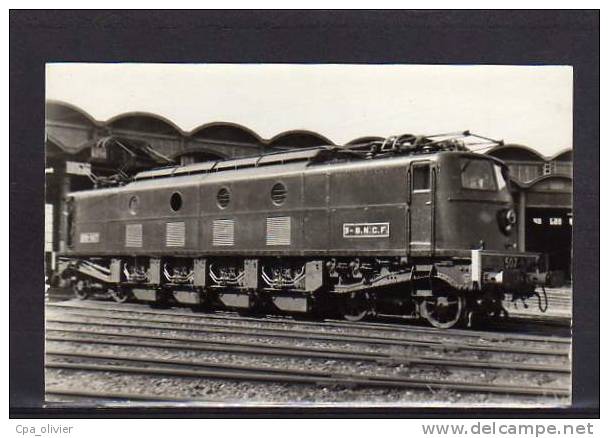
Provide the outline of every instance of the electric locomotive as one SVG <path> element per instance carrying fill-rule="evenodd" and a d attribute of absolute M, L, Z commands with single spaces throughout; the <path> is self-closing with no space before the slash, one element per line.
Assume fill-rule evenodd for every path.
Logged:
<path fill-rule="evenodd" d="M 408 318 L 423 318 L 440 329 L 471 323 L 473 318 L 506 316 L 502 303 L 506 296 L 524 300 L 539 294 L 535 289 L 546 281 L 542 255 L 517 251 L 516 220 L 507 166 L 499 160 L 469 151 L 462 139 L 471 135 L 467 132 L 458 137 L 405 135 L 367 144 L 340 147 L 328 146 L 278 152 L 259 156 L 140 171 L 131 181 L 114 187 L 70 193 L 67 204 L 67 247 L 60 259 L 62 275 L 70 281 L 77 296 L 83 299 L 100 290 L 109 291 L 118 302 L 130 297 L 150 303 L 177 303 L 250 312 L 284 312 L 296 315 L 340 313 L 347 320 L 359 320 L 369 315 L 397 315 Z"/>

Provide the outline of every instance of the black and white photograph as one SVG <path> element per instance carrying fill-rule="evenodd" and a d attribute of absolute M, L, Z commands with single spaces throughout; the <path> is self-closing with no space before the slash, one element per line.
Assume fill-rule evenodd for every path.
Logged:
<path fill-rule="evenodd" d="M 46 63 L 45 132 L 45 280 L 45 403 L 49 406 L 177 406 L 567 407 L 571 406 L 572 317 L 573 139 L 573 68 L 565 65 L 223 64 L 68 63 Z"/>

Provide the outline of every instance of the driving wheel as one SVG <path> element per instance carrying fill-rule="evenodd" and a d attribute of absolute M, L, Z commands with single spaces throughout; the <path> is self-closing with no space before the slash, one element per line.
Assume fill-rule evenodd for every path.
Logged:
<path fill-rule="evenodd" d="M 462 295 L 457 293 L 441 292 L 434 296 L 425 299 L 421 304 L 421 314 L 432 326 L 445 329 L 454 327 L 463 322 L 465 313 L 465 300 Z"/>
<path fill-rule="evenodd" d="M 72 287 L 75 297 L 80 300 L 84 300 L 88 298 L 91 294 L 89 282 L 83 279 L 79 279 L 74 283 Z"/>
<path fill-rule="evenodd" d="M 360 294 L 355 294 L 353 293 L 349 296 L 344 298 L 342 305 L 342 314 L 345 320 L 354 322 L 359 321 L 363 319 L 370 313 L 371 309 L 370 302 L 367 296 Z"/>

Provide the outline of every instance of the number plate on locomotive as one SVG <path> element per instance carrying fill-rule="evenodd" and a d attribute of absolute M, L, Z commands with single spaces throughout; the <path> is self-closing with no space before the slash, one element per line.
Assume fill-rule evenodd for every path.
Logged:
<path fill-rule="evenodd" d="M 505 269 L 514 269 L 518 268 L 519 264 L 519 257 L 508 256 L 504 258 L 504 263 Z"/>
<path fill-rule="evenodd" d="M 343 238 L 380 238 L 389 237 L 390 229 L 390 223 L 386 222 L 381 223 L 343 223 Z"/>
<path fill-rule="evenodd" d="M 95 232 L 91 232 L 87 233 L 80 233 L 80 243 L 99 243 L 99 233 Z"/>

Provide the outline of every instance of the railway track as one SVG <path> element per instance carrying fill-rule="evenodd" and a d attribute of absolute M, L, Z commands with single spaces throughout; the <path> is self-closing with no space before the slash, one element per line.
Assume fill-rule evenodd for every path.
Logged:
<path fill-rule="evenodd" d="M 261 337 L 274 339 L 287 340 L 319 341 L 360 345 L 413 347 L 421 347 L 445 350 L 460 350 L 546 355 L 569 355 L 570 351 L 567 344 L 559 342 L 557 347 L 555 342 L 542 342 L 551 346 L 518 346 L 502 344 L 483 344 L 462 341 L 455 337 L 449 341 L 445 339 L 428 339 L 422 340 L 411 337 L 390 338 L 374 335 L 327 334 L 310 330 L 272 329 L 263 329 L 248 327 L 237 328 L 225 325 L 209 324 L 204 322 L 184 323 L 178 323 L 167 321 L 148 321 L 141 319 L 133 319 L 114 316 L 86 316 L 71 314 L 69 318 L 63 318 L 47 317 L 47 323 L 80 327 L 86 326 L 107 329 L 170 330 L 176 332 L 194 333 L 202 335 L 210 334 L 243 337 Z M 48 329 L 58 329 L 52 325 Z"/>
<path fill-rule="evenodd" d="M 158 396 L 151 394 L 142 394 L 135 392 L 113 391 L 76 389 L 59 386 L 51 388 L 45 390 L 45 396 L 53 398 L 52 403 L 59 403 L 64 402 L 68 403 L 77 402 L 88 404 L 93 404 L 97 402 L 108 403 L 120 403 L 141 402 L 165 404 L 177 404 L 198 402 L 213 403 L 211 400 L 198 398 L 186 398 L 167 396 L 169 395 Z"/>
<path fill-rule="evenodd" d="M 561 387 L 535 387 L 528 385 L 485 384 L 457 381 L 430 379 L 421 380 L 384 376 L 364 376 L 356 374 L 345 374 L 298 370 L 282 370 L 264 367 L 222 364 L 169 359 L 152 359 L 143 357 L 78 353 L 66 353 L 51 351 L 46 354 L 52 359 L 45 364 L 46 368 L 95 372 L 114 372 L 118 373 L 203 378 L 257 381 L 280 383 L 322 385 L 336 387 L 368 387 L 396 389 L 400 388 L 434 390 L 449 390 L 463 392 L 564 397 L 569 396 L 569 388 Z M 94 359 L 94 363 L 80 362 L 69 362 L 64 359 Z M 110 361 L 113 363 L 100 363 L 100 361 Z M 57 358 L 64 357 L 63 361 Z"/>
<path fill-rule="evenodd" d="M 118 333 L 103 333 L 81 330 L 65 330 L 49 329 L 47 337 L 47 341 L 115 346 L 141 347 L 189 350 L 228 353 L 253 354 L 271 356 L 304 358 L 308 359 L 313 358 L 331 360 L 340 360 L 358 362 L 373 362 L 387 365 L 394 364 L 441 366 L 455 368 L 504 369 L 508 370 L 558 373 L 567 374 L 571 372 L 568 363 L 551 364 L 529 363 L 514 361 L 484 360 L 480 359 L 464 358 L 431 357 L 410 352 L 401 354 L 393 352 L 382 353 L 372 352 L 353 352 L 338 348 L 293 347 L 272 345 L 259 345 L 227 341 L 195 341 L 188 337 L 183 337 L 155 335 L 141 335 Z M 106 336 L 106 340 L 92 337 L 82 337 L 82 334 L 100 336 Z"/>
<path fill-rule="evenodd" d="M 560 337 L 458 330 L 441 330 L 425 327 L 366 322 L 353 324 L 337 321 L 311 322 L 272 317 L 260 318 L 244 318 L 229 314 L 202 314 L 173 309 L 152 309 L 137 305 L 93 302 L 47 303 L 47 371 L 81 373 L 94 381 L 112 376 L 143 376 L 176 379 L 215 380 L 231 382 L 257 382 L 261 384 L 291 384 L 314 388 L 324 387 L 397 391 L 451 391 L 456 393 L 522 397 L 541 397 L 552 400 L 570 397 L 570 340 Z M 46 393 L 50 399 L 80 401 L 84 400 L 172 402 L 195 401 L 214 403 L 218 399 L 202 397 L 181 398 L 142 394 L 135 391 L 100 391 L 58 386 L 56 380 Z M 279 361 L 296 360 L 299 364 L 312 361 L 335 361 L 348 369 L 369 363 L 366 371 L 350 373 L 311 368 L 305 369 L 276 366 L 273 360 L 263 365 L 242 365 L 225 358 L 220 362 L 180 357 L 185 351 L 200 355 L 215 354 L 257 358 L 263 362 L 273 357 Z M 501 373 L 519 373 L 540 377 L 541 384 L 503 381 L 499 382 L 463 378 L 463 373 L 481 376 L 493 371 Z M 419 372 L 406 376 L 400 375 L 404 369 Z M 438 378 L 437 370 L 444 370 L 443 378 Z M 166 358 L 167 352 L 173 352 L 174 357 Z"/>
<path fill-rule="evenodd" d="M 172 309 L 148 309 L 140 305 L 125 304 L 118 306 L 113 303 L 105 302 L 92 302 L 73 301 L 66 303 L 47 303 L 47 309 L 63 309 L 71 311 L 94 312 L 111 312 L 117 314 L 125 314 L 157 317 L 161 316 L 186 318 L 190 320 L 196 320 L 211 326 L 214 322 L 220 327 L 222 322 L 244 325 L 255 323 L 268 326 L 289 325 L 294 329 L 305 333 L 307 328 L 315 331 L 333 329 L 357 330 L 394 335 L 403 334 L 411 336 L 423 334 L 441 337 L 455 337 L 475 339 L 491 342 L 510 341 L 542 341 L 546 342 L 570 344 L 570 339 L 562 336 L 538 336 L 530 334 L 504 333 L 465 329 L 456 329 L 442 330 L 431 327 L 416 325 L 391 324 L 376 322 L 359 322 L 353 323 L 334 320 L 314 321 L 316 322 L 297 320 L 287 317 L 268 316 L 257 318 L 239 316 L 229 313 L 197 313 Z M 510 326 L 504 323 L 503 327 Z"/>

